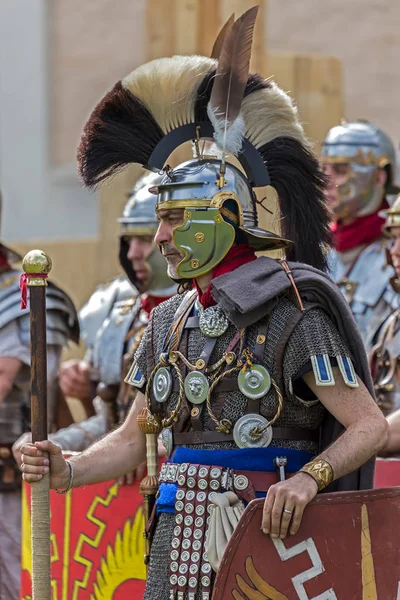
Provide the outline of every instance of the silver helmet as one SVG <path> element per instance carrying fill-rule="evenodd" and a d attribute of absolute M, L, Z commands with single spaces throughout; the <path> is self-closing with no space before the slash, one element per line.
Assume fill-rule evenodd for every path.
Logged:
<path fill-rule="evenodd" d="M 119 255 L 120 263 L 130 280 L 141 293 L 146 292 L 153 296 L 169 296 L 176 293 L 176 286 L 167 275 L 167 264 L 154 241 L 152 251 L 146 261 L 146 267 L 149 272 L 149 278 L 145 284 L 139 281 L 133 268 L 132 263 L 128 258 L 129 243 L 132 236 L 150 236 L 154 239 L 158 226 L 156 214 L 156 196 L 148 190 L 161 182 L 162 176 L 151 173 L 140 178 L 135 185 L 124 208 L 122 217 L 117 220 L 121 224 L 120 235 L 120 246 Z"/>
<path fill-rule="evenodd" d="M 257 250 L 264 250 L 290 246 L 291 242 L 273 233 L 259 227 L 254 193 L 247 178 L 233 165 L 227 162 L 224 174 L 224 184 L 221 188 L 219 180 L 221 161 L 209 157 L 190 160 L 169 171 L 157 187 L 158 196 L 157 211 L 168 209 L 185 209 L 183 226 L 175 228 L 173 235 L 175 243 L 184 256 L 177 268 L 178 276 L 183 279 L 200 276 L 212 270 L 225 256 L 237 238 L 238 229 L 244 234 L 250 246 Z"/>
<path fill-rule="evenodd" d="M 396 164 L 395 151 L 393 144 L 388 135 L 375 125 L 363 120 L 351 122 L 345 122 L 332 128 L 329 132 L 323 144 L 321 154 L 321 162 L 326 165 L 347 165 L 344 178 L 337 187 L 337 198 L 332 207 L 333 216 L 337 219 L 348 217 L 357 217 L 375 213 L 380 207 L 385 193 L 395 193 L 394 176 Z M 386 171 L 387 176 L 385 184 L 379 182 L 375 172 L 378 168 Z"/>

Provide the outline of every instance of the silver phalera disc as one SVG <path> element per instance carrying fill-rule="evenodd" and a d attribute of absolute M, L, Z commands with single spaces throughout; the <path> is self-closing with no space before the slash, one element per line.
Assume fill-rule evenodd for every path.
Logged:
<path fill-rule="evenodd" d="M 208 381 L 206 377 L 202 372 L 198 371 L 191 371 L 186 377 L 184 382 L 184 386 L 186 397 L 188 401 L 194 404 L 202 404 L 206 400 L 208 393 L 209 389 L 209 385 Z"/>
<path fill-rule="evenodd" d="M 172 378 L 171 373 L 169 369 L 165 367 L 160 367 L 157 371 L 154 377 L 153 382 L 153 391 L 154 397 L 158 403 L 162 403 L 167 401 L 171 393 L 172 389 Z"/>
<path fill-rule="evenodd" d="M 163 429 L 162 433 L 161 434 L 162 442 L 166 450 L 168 456 L 172 453 L 173 447 L 173 435 L 171 430 L 169 429 Z"/>
<path fill-rule="evenodd" d="M 266 368 L 261 365 L 254 365 L 244 372 L 240 371 L 238 378 L 238 386 L 241 392 L 247 397 L 251 399 L 257 399 L 261 398 L 267 394 L 271 386 L 271 378 L 269 373 Z"/>
<path fill-rule="evenodd" d="M 239 448 L 254 448 L 267 447 L 271 443 L 273 436 L 272 426 L 270 426 L 260 435 L 256 435 L 255 429 L 264 427 L 268 422 L 263 416 L 255 414 L 246 414 L 239 419 L 236 423 L 233 430 L 233 437 L 236 444 Z"/>
<path fill-rule="evenodd" d="M 226 331 L 229 325 L 229 322 L 227 317 L 219 306 L 213 306 L 200 310 L 199 319 L 199 327 L 202 333 L 208 337 L 214 338 L 219 337 Z"/>

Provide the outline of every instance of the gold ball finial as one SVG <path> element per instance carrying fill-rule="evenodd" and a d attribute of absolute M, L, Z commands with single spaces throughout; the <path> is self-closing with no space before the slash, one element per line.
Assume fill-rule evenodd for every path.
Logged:
<path fill-rule="evenodd" d="M 40 273 L 47 274 L 51 271 L 52 267 L 52 262 L 50 258 L 46 253 L 39 249 L 35 249 L 27 253 L 23 260 L 22 265 L 23 269 L 26 274 L 38 274 Z"/>

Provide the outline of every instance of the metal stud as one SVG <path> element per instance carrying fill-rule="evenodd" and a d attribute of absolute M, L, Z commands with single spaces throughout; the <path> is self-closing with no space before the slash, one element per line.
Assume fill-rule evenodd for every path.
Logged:
<path fill-rule="evenodd" d="M 220 482 L 217 480 L 211 480 L 210 483 L 210 488 L 213 490 L 218 490 L 220 486 Z"/>
<path fill-rule="evenodd" d="M 210 474 L 211 478 L 215 479 L 220 477 L 222 473 L 222 471 L 220 468 L 216 467 L 214 467 L 213 469 L 212 467 Z"/>
<path fill-rule="evenodd" d="M 202 491 L 197 493 L 197 501 L 200 503 L 204 502 L 206 498 L 206 493 Z"/>
<path fill-rule="evenodd" d="M 186 526 L 190 526 L 189 527 L 193 525 L 193 517 L 191 515 L 187 515 L 185 518 L 184 522 Z"/>
<path fill-rule="evenodd" d="M 181 535 L 182 529 L 178 524 L 174 529 L 174 536 L 179 537 Z"/>
<path fill-rule="evenodd" d="M 188 528 L 188 527 L 184 529 L 183 534 L 184 537 L 187 538 L 191 537 L 192 533 L 192 532 L 191 528 Z"/>
<path fill-rule="evenodd" d="M 179 557 L 179 552 L 176 550 L 172 550 L 170 554 L 170 557 L 172 561 L 177 561 Z"/>
<path fill-rule="evenodd" d="M 203 490 L 207 489 L 208 485 L 207 481 L 204 479 L 200 479 L 198 482 L 198 487 L 202 490 Z M 213 481 L 210 483 L 214 483 Z M 214 489 L 216 489 L 215 487 Z"/>
<path fill-rule="evenodd" d="M 187 562 L 190 558 L 190 553 L 187 551 L 183 551 L 181 555 L 181 559 L 183 562 Z"/>
<path fill-rule="evenodd" d="M 194 500 L 195 496 L 195 492 L 192 490 L 190 490 L 186 492 L 186 500 L 190 502 L 190 501 Z"/>
<path fill-rule="evenodd" d="M 170 568 L 173 573 L 174 573 L 178 571 L 178 563 L 174 561 L 175 562 L 171 562 Z"/>
<path fill-rule="evenodd" d="M 192 546 L 194 551 L 197 552 L 201 549 L 201 542 L 199 540 L 195 540 L 194 542 L 193 540 L 193 544 Z M 193 561 L 193 556 L 192 559 Z"/>
<path fill-rule="evenodd" d="M 170 578 L 170 581 L 171 585 L 176 585 L 177 583 L 177 576 L 174 574 L 172 574 Z"/>
<path fill-rule="evenodd" d="M 196 482 L 194 478 L 189 476 L 186 483 L 187 487 L 192 489 L 196 486 Z"/>
<path fill-rule="evenodd" d="M 186 564 L 181 564 L 179 567 L 179 572 L 183 575 L 185 575 L 187 573 L 188 569 L 188 565 Z"/>
<path fill-rule="evenodd" d="M 173 538 L 172 542 L 171 543 L 172 547 L 176 549 L 179 548 L 180 544 L 180 540 L 177 538 Z"/>
<path fill-rule="evenodd" d="M 182 513 L 178 513 L 175 517 L 175 521 L 177 525 L 181 525 L 183 521 L 183 517 Z"/>
<path fill-rule="evenodd" d="M 187 470 L 189 465 L 187 464 L 189 463 L 182 463 L 179 468 L 179 469 L 181 473 L 185 473 Z"/>
<path fill-rule="evenodd" d="M 191 548 L 192 544 L 190 540 L 188 539 L 184 539 L 182 542 L 182 548 L 185 550 L 187 550 Z"/>
<path fill-rule="evenodd" d="M 184 506 L 183 502 L 178 500 L 175 504 L 175 508 L 177 512 L 179 512 L 183 510 Z"/>
<path fill-rule="evenodd" d="M 191 557 L 191 561 L 194 563 L 196 563 L 200 561 L 200 553 L 196 551 L 192 553 Z"/>
<path fill-rule="evenodd" d="M 197 471 L 197 467 L 193 466 L 194 465 L 191 465 L 188 470 L 188 476 L 192 476 L 196 475 Z"/>
<path fill-rule="evenodd" d="M 198 505 L 196 508 L 196 513 L 199 517 L 200 516 L 204 515 L 205 511 L 205 507 L 201 505 Z"/>
<path fill-rule="evenodd" d="M 202 530 L 200 529 L 195 529 L 194 533 L 193 534 L 194 539 L 200 540 L 202 537 Z"/>
<path fill-rule="evenodd" d="M 199 472 L 198 474 L 200 478 L 202 478 L 206 477 L 208 473 L 208 469 L 205 467 L 200 467 Z"/>
<path fill-rule="evenodd" d="M 183 490 L 177 490 L 176 497 L 177 500 L 183 500 L 183 499 L 185 496 L 185 491 Z"/>
<path fill-rule="evenodd" d="M 182 488 L 185 485 L 186 481 L 186 476 L 182 474 L 178 476 L 178 483 Z"/>
<path fill-rule="evenodd" d="M 194 509 L 194 505 L 191 503 L 187 503 L 185 509 L 186 509 L 186 513 L 190 515 L 191 514 L 193 513 Z"/>

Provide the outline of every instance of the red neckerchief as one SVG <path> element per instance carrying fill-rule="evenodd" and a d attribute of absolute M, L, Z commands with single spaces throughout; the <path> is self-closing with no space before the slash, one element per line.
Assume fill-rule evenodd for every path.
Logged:
<path fill-rule="evenodd" d="M 257 258 L 253 249 L 249 247 L 247 243 L 232 246 L 232 247 L 224 258 L 212 271 L 212 279 L 234 270 L 240 266 L 253 261 Z M 196 280 L 193 280 L 198 293 L 198 297 L 200 302 L 204 308 L 207 308 L 216 304 L 216 303 L 211 294 L 212 286 L 212 281 L 207 290 L 203 293 L 199 287 Z"/>
<path fill-rule="evenodd" d="M 141 308 L 146 312 L 149 317 L 151 310 L 163 302 L 170 298 L 170 296 L 162 297 L 157 297 L 146 294 L 142 296 L 141 301 Z"/>
<path fill-rule="evenodd" d="M 385 198 L 377 213 L 358 218 L 350 224 L 344 225 L 339 222 L 333 223 L 331 226 L 333 246 L 337 251 L 342 252 L 356 247 L 360 245 L 368 245 L 379 239 L 382 235 L 382 227 L 386 220 L 379 216 L 379 211 L 384 210 L 390 206 Z"/>

